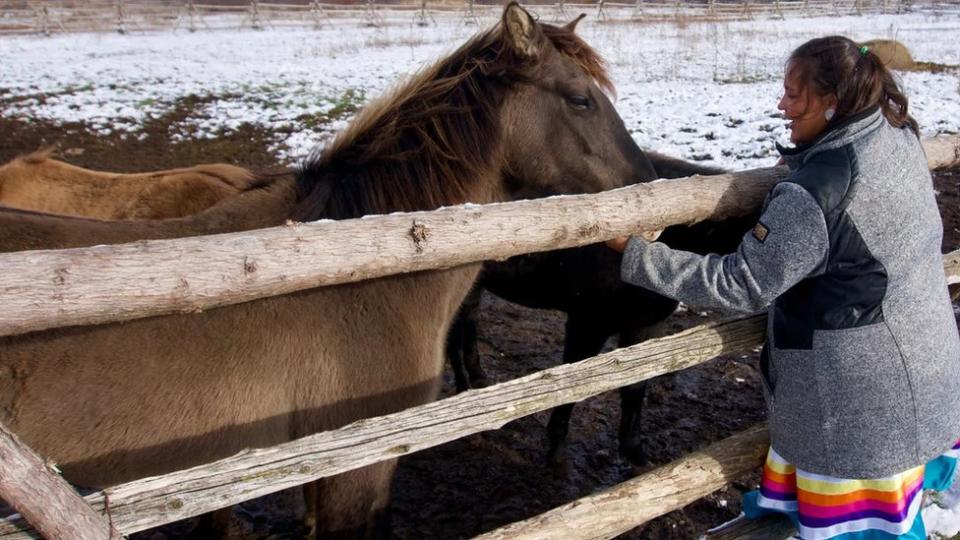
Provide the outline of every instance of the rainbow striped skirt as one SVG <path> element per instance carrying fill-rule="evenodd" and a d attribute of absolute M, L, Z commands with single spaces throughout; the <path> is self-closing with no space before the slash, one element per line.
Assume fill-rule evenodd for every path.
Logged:
<path fill-rule="evenodd" d="M 864 480 L 836 478 L 803 471 L 787 462 L 770 447 L 764 468 L 760 489 L 744 494 L 744 512 L 749 519 L 773 512 L 782 512 L 792 519 L 802 540 L 838 539 L 851 540 L 926 539 L 925 527 L 919 513 L 924 489 L 944 490 L 950 487 L 960 454 L 960 439 L 951 450 L 926 464 L 886 478 Z"/>

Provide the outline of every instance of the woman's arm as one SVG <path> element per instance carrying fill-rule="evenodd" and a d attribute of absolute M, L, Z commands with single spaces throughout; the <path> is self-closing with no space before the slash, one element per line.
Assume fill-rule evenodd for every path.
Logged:
<path fill-rule="evenodd" d="M 648 243 L 636 237 L 631 238 L 625 249 L 621 272 L 624 281 L 676 299 L 690 305 L 741 312 L 755 312 L 767 307 L 775 298 L 803 279 L 817 272 L 824 262 L 829 250 L 829 238 L 823 213 L 812 195 L 799 185 L 787 181 L 774 186 L 765 208 L 754 229 L 745 234 L 738 249 L 733 253 L 721 256 L 713 254 L 703 256 L 670 248 L 663 243 Z"/>

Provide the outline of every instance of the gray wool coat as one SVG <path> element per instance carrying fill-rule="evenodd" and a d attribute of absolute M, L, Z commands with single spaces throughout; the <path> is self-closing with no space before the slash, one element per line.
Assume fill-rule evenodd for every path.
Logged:
<path fill-rule="evenodd" d="M 876 108 L 846 120 L 807 146 L 781 150 L 790 169 L 789 177 L 770 190 L 755 228 L 746 234 L 735 254 L 699 256 L 633 237 L 623 253 L 622 280 L 692 305 L 741 312 L 754 312 L 768 307 L 768 330 L 761 363 L 773 447 L 780 455 L 805 471 L 843 478 L 881 478 L 915 467 L 946 451 L 960 435 L 960 339 L 948 293 L 941 257 L 942 224 L 922 147 L 910 129 L 893 128 Z"/>

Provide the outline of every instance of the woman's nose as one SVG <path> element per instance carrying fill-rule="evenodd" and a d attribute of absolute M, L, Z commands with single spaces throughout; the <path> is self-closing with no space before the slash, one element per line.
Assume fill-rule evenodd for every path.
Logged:
<path fill-rule="evenodd" d="M 780 100 L 778 101 L 777 108 L 782 111 L 786 111 L 786 106 L 784 105 L 785 97 L 787 96 L 782 96 Z"/>

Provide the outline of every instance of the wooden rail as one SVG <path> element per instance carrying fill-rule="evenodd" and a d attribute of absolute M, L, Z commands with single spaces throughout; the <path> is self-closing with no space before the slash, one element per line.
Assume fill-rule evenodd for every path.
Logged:
<path fill-rule="evenodd" d="M 403 213 L 356 219 L 297 224 L 246 232 L 53 251 L 12 252 L 0 254 L 0 336 L 59 326 L 100 323 L 178 312 L 192 312 L 300 290 L 408 272 L 451 267 L 487 259 L 499 259 L 523 253 L 578 246 L 637 231 L 638 227 L 661 228 L 673 223 L 694 222 L 713 217 L 745 214 L 757 207 L 773 182 L 783 177 L 786 170 L 769 168 L 728 175 L 656 182 L 592 195 L 557 197 L 500 204 L 453 207 L 430 212 Z"/>
<path fill-rule="evenodd" d="M 479 536 L 474 540 L 506 540 L 591 539 L 611 538 L 628 531 L 650 520 L 687 505 L 719 489 L 761 465 L 765 457 L 770 437 L 765 426 L 756 426 L 707 447 L 607 490 L 582 498 L 529 519 L 511 524 Z"/>
<path fill-rule="evenodd" d="M 22 443 L 16 435 L 0 424 L 0 492 L 5 500 L 29 520 L 44 537 L 53 539 L 100 540 L 118 538 L 118 534 L 107 518 L 90 507 L 73 489 L 70 485 L 29 448 Z"/>
<path fill-rule="evenodd" d="M 502 259 L 519 254 L 578 246 L 644 230 L 657 230 L 673 224 L 744 215 L 757 207 L 772 184 L 785 176 L 784 167 L 759 169 L 723 175 L 659 181 L 591 195 L 567 196 L 490 205 L 445 208 L 441 210 L 292 225 L 246 232 L 54 251 L 0 253 L 0 306 L 0 335 L 9 335 L 60 326 L 101 323 L 180 312 L 192 312 L 317 287 L 380 277 L 393 274 L 451 267 L 488 259 Z M 931 168 L 960 164 L 960 134 L 923 141 Z"/>

